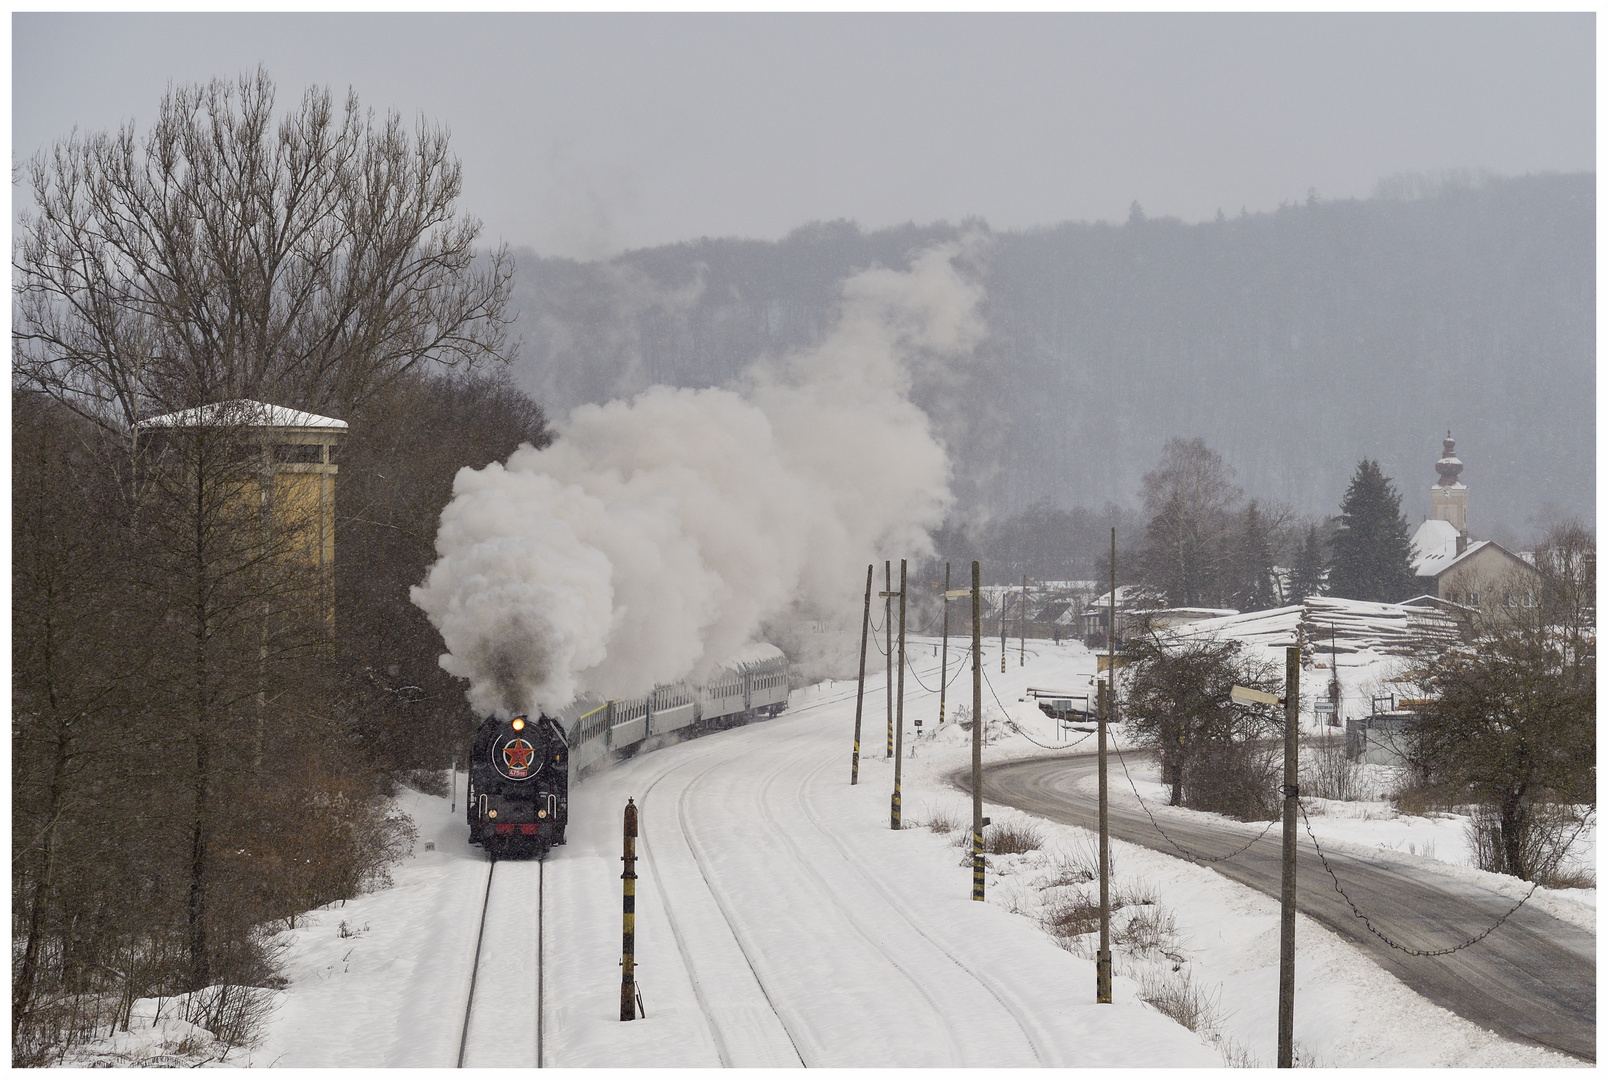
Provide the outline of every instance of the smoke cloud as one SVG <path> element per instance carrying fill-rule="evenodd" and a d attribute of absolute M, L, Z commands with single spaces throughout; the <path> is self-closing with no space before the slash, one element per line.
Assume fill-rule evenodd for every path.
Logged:
<path fill-rule="evenodd" d="M 556 711 L 581 694 L 638 697 L 656 684 L 701 675 L 731 652 L 766 632 L 858 611 L 866 559 L 924 555 L 952 500 L 948 454 L 909 395 L 914 379 L 969 356 L 984 334 L 981 291 L 969 269 L 983 241 L 969 239 L 928 249 L 905 272 L 873 268 L 844 281 L 839 323 L 817 348 L 755 362 L 734 389 L 651 388 L 630 400 L 575 408 L 561 438 L 543 451 L 524 446 L 505 462 L 459 472 L 437 536 L 438 562 L 410 595 L 444 636 L 443 668 L 470 681 L 469 701 L 479 712 Z"/>

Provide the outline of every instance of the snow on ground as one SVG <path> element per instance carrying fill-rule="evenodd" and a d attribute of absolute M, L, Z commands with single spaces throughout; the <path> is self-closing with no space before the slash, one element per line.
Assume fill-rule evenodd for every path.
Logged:
<path fill-rule="evenodd" d="M 881 1065 L 1268 1065 L 1275 1059 L 1278 902 L 1196 865 L 1113 840 L 1114 893 L 1120 900 L 1114 1005 L 1094 1005 L 1095 974 L 1087 935 L 1060 942 L 1044 925 L 1088 893 L 1093 834 L 990 805 L 984 813 L 1033 825 L 1042 841 L 1024 854 L 990 856 L 986 905 L 971 902 L 969 858 L 950 835 L 916 826 L 940 817 L 967 822 L 970 802 L 947 779 L 969 761 L 969 735 L 951 722 L 936 732 L 938 661 L 932 641 L 912 641 L 905 716 L 908 732 L 919 714 L 930 734 L 908 742 L 902 782 L 906 830 L 889 829 L 892 763 L 882 757 L 886 726 L 882 675 L 867 681 L 859 786 L 848 785 L 855 684 L 836 682 L 796 690 L 783 717 L 619 761 L 573 791 L 569 841 L 545 863 L 545 1064 L 554 1066 Z M 456 1062 L 487 864 L 445 799 L 403 792 L 420 837 L 388 888 L 307 914 L 277 936 L 285 979 L 260 1045 L 229 1054 L 224 1063 L 257 1066 L 451 1066 Z M 1327 1066 L 1552 1066 L 1576 1064 L 1571 1058 L 1504 1041 L 1416 996 L 1348 941 L 1298 918 L 1296 1038 L 1301 1059 Z M 493 1002 L 472 1033 L 469 1064 L 534 1064 L 534 967 L 533 864 L 502 864 L 509 873 L 484 949 L 480 1000 Z M 1062 730 L 1024 697 L 1028 685 L 1074 691 L 1091 685 L 1095 659 L 1081 644 L 1032 643 L 1023 667 L 1013 641 L 1003 675 L 997 646 L 985 652 L 985 761 L 1036 754 L 1092 736 Z M 1459 875 L 1492 876 L 1451 862 L 1468 854 L 1456 819 L 1396 817 L 1386 803 L 1325 804 L 1311 822 L 1325 842 L 1364 846 Z M 642 809 L 636 951 L 647 1018 L 619 1023 L 620 815 L 628 796 Z M 125 1060 L 159 1052 L 161 1028 L 135 1024 L 115 1050 Z M 1564 890 L 1548 898 L 1557 907 L 1594 922 L 1595 890 Z M 1127 755 L 1134 787 L 1150 801 L 1161 794 L 1146 757 Z M 1144 1001 L 1191 1000 L 1198 1030 L 1191 1032 Z M 949 714 L 970 702 L 970 680 L 951 651 Z M 1113 797 L 1133 797 L 1121 773 L 1113 778 Z M 149 1023 L 157 1003 L 136 1010 Z"/>

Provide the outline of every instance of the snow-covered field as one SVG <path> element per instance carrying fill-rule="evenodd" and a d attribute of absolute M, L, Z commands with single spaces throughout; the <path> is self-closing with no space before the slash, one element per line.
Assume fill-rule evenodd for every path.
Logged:
<path fill-rule="evenodd" d="M 867 684 L 859 786 L 848 785 L 855 684 L 822 684 L 797 691 L 782 718 L 646 753 L 591 777 L 574 791 L 569 842 L 545 864 L 545 1064 L 553 1066 L 884 1065 L 1214 1066 L 1275 1060 L 1278 903 L 1207 869 L 1114 840 L 1114 894 L 1120 898 L 1114 1005 L 1094 1005 L 1095 972 L 1088 937 L 1058 941 L 1044 923 L 1087 893 L 1094 838 L 1086 831 L 987 806 L 995 821 L 1017 820 L 1038 830 L 1040 844 L 1023 854 L 990 857 L 986 904 L 971 902 L 969 862 L 953 835 L 915 826 L 938 819 L 969 820 L 969 802 L 946 778 L 969 760 L 969 735 L 953 724 L 906 745 L 903 831 L 888 828 L 893 764 L 885 759 L 882 676 Z M 419 840 L 388 888 L 309 915 L 278 936 L 286 979 L 260 1045 L 231 1052 L 224 1063 L 257 1066 L 448 1066 L 455 1064 L 487 865 L 445 800 L 405 791 L 400 802 L 419 826 Z M 1327 1066 L 1562 1066 L 1573 1059 L 1504 1041 L 1417 997 L 1348 942 L 1302 917 L 1297 924 L 1296 1042 L 1301 1060 Z M 482 956 L 480 1000 L 496 1000 L 495 1013 L 478 1015 L 469 1064 L 535 1064 L 533 907 L 502 898 Z M 1002 676 L 997 646 L 986 651 L 985 715 L 1007 713 L 1020 730 L 992 723 L 986 761 L 1039 753 L 1063 744 L 1053 722 L 1023 698 L 1028 685 L 1070 690 L 1088 684 L 1095 660 L 1080 644 L 1031 643 L 1024 668 L 1013 644 Z M 1361 846 L 1460 875 L 1472 875 L 1462 821 L 1398 816 L 1383 802 L 1311 805 L 1312 827 L 1325 842 Z M 629 796 L 642 808 L 636 953 L 647 1018 L 619 1023 L 620 815 Z M 936 720 L 937 657 L 926 639 L 911 643 L 905 726 Z M 1552 913 L 1594 927 L 1596 890 L 1540 891 Z M 158 1054 L 162 1027 L 134 1025 L 115 1048 L 126 1058 Z M 1150 800 L 1161 792 L 1141 757 L 1128 758 L 1134 789 Z M 523 894 L 535 892 L 535 864 L 502 864 Z M 1195 1032 L 1144 1001 L 1186 1001 Z M 950 711 L 970 701 L 969 675 L 951 683 Z M 1121 773 L 1112 779 L 1113 798 L 1134 798 Z"/>

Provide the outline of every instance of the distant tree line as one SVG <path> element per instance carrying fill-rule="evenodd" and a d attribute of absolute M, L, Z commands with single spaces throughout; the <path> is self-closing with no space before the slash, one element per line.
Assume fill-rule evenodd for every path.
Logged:
<path fill-rule="evenodd" d="M 1447 421 L 1504 467 L 1480 473 L 1482 527 L 1519 524 L 1547 500 L 1588 518 L 1593 514 L 1592 388 L 1595 384 L 1595 176 L 1457 177 L 1359 200 L 1322 200 L 1195 224 L 1141 215 L 1124 224 L 1070 223 L 1018 232 L 994 231 L 984 278 L 990 334 L 973 362 L 918 383 L 913 392 L 953 451 L 960 511 L 971 519 L 1004 519 L 1042 500 L 1064 509 L 1128 503 L 1160 442 L 1172 434 L 1198 435 L 1237 466 L 1239 482 L 1260 504 L 1327 516 L 1357 461 L 1365 456 L 1399 479 L 1424 465 Z M 518 378 L 555 409 L 628 395 L 652 383 L 703 387 L 733 381 L 755 356 L 817 342 L 836 317 L 838 281 L 858 268 L 905 265 L 913 252 L 981 222 L 866 230 L 839 220 L 803 226 L 779 241 L 703 240 L 633 251 L 599 264 L 522 254 L 512 289 L 524 347 Z"/>
<path fill-rule="evenodd" d="M 22 213 L 14 249 L 12 751 L 13 1064 L 48 1064 L 95 1031 L 127 1023 L 135 999 L 187 994 L 189 1016 L 226 1040 L 248 1037 L 254 1002 L 276 978 L 264 934 L 380 879 L 411 838 L 385 798 L 410 770 L 441 769 L 472 722 L 458 685 L 438 668 L 439 638 L 406 596 L 433 560 L 434 530 L 456 471 L 550 439 L 542 410 L 507 380 L 508 255 L 475 251 L 478 223 L 455 212 L 462 174 L 441 130 L 372 114 L 315 89 L 280 115 L 272 83 L 264 74 L 170 91 L 151 130 L 74 134 L 27 166 L 32 205 Z M 333 581 L 306 552 L 316 509 L 279 495 L 260 417 L 230 406 L 188 413 L 192 421 L 153 429 L 148 418 L 249 399 L 336 417 L 351 424 L 339 451 Z"/>

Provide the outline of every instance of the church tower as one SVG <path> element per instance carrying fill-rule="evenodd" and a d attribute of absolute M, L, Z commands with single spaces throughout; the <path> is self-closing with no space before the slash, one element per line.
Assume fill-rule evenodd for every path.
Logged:
<path fill-rule="evenodd" d="M 1464 466 L 1454 454 L 1455 442 L 1449 430 L 1443 445 L 1443 456 L 1434 464 L 1440 479 L 1431 489 L 1431 519 L 1445 520 L 1456 528 L 1461 537 L 1466 537 L 1468 491 L 1458 478 Z"/>

